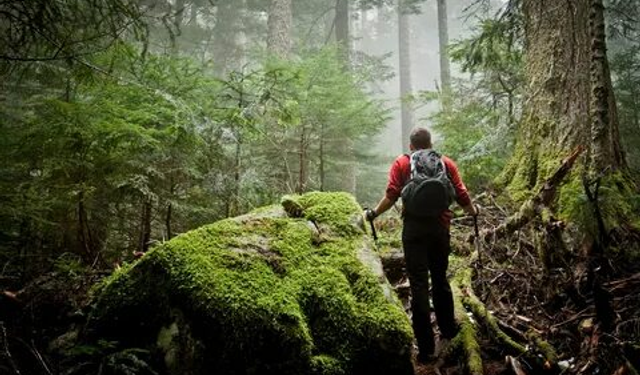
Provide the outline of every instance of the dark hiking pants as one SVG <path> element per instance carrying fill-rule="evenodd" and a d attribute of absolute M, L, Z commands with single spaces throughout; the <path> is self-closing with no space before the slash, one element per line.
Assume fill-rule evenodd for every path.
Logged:
<path fill-rule="evenodd" d="M 442 337 L 451 338 L 456 334 L 456 326 L 454 318 L 452 293 L 446 275 L 450 250 L 450 232 L 437 220 L 416 220 L 405 218 L 402 236 L 404 252 L 411 289 L 412 297 L 411 307 L 413 327 L 420 351 L 420 356 L 433 354 L 435 346 L 433 332 L 430 319 L 429 284 L 429 275 L 432 283 L 433 302 L 438 324 Z"/>

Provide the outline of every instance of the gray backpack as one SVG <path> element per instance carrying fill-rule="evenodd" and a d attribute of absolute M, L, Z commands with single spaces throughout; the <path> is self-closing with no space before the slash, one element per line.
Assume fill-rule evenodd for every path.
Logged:
<path fill-rule="evenodd" d="M 452 204 L 455 198 L 455 191 L 444 162 L 439 154 L 433 150 L 428 149 L 426 150 L 418 150 L 409 155 L 411 167 L 411 176 L 401 193 L 405 215 L 409 217 L 420 218 L 425 218 L 438 216 Z"/>

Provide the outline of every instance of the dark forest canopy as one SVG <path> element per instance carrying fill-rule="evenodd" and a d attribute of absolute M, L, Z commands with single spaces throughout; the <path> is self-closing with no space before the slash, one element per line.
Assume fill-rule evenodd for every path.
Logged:
<path fill-rule="evenodd" d="M 374 205 L 384 191 L 390 163 L 407 148 L 410 129 L 420 124 L 433 131 L 436 149 L 455 160 L 470 191 L 487 210 L 481 237 L 492 247 L 490 280 L 475 272 L 472 285 L 489 309 L 510 311 L 511 316 L 527 316 L 526 306 L 504 307 L 517 278 L 508 272 L 528 253 L 540 275 L 528 275 L 546 323 L 554 327 L 562 312 L 573 311 L 576 325 L 588 318 L 602 319 L 602 306 L 588 310 L 604 292 L 611 293 L 616 320 L 599 324 L 589 338 L 606 342 L 580 351 L 580 337 L 557 349 L 589 371 L 636 371 L 640 333 L 625 336 L 618 331 L 639 322 L 629 311 L 639 304 L 637 283 L 640 217 L 640 1 L 634 0 L 259 0 L 32 0 L 0 2 L 0 292 L 0 334 L 20 337 L 28 323 L 13 324 L 2 312 L 6 302 L 50 275 L 70 277 L 71 283 L 91 285 L 118 267 L 127 267 L 147 252 L 181 234 L 279 202 L 283 195 L 340 191 L 352 194 L 363 207 Z M 380 222 L 381 248 L 399 249 L 399 224 L 397 218 Z M 462 239 L 470 230 L 460 210 L 455 208 L 457 255 L 469 250 Z M 3 364 L 12 353 L 6 346 L 0 357 L 0 372 L 18 373 L 19 365 Z M 25 340 L 38 355 L 55 337 Z M 534 332 L 556 344 L 566 336 L 545 329 Z M 458 288 L 471 288 L 472 274 L 461 272 Z M 65 361 L 46 352 L 42 363 L 55 362 L 61 372 Z M 488 291 L 494 283 L 507 291 L 502 297 Z M 475 256 L 459 267 L 478 268 Z M 610 352 L 617 356 L 608 368 L 603 363 Z M 88 300 L 84 297 L 73 306 L 80 311 Z M 626 300 L 610 290 L 630 291 Z M 475 306 L 470 294 L 463 303 Z M 515 282 L 501 284 L 508 274 Z M 580 374 L 577 364 L 567 371 Z"/>

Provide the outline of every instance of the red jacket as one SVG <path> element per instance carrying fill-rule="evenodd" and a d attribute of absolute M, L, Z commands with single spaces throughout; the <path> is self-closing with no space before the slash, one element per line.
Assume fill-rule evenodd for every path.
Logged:
<path fill-rule="evenodd" d="M 387 198 L 394 202 L 401 196 L 401 191 L 410 178 L 410 158 L 407 154 L 398 156 L 390 168 L 388 184 L 386 190 L 386 194 Z M 456 202 L 462 206 L 466 206 L 472 203 L 466 187 L 460 176 L 458 169 L 454 161 L 445 156 L 441 156 L 456 192 Z M 445 210 L 441 217 L 441 222 L 445 227 L 449 228 L 453 213 L 449 210 Z"/>

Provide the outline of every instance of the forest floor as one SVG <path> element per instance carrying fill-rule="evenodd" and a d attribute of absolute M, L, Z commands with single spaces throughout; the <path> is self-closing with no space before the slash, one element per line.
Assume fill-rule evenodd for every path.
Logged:
<path fill-rule="evenodd" d="M 454 280 L 467 269 L 471 268 L 471 285 L 462 293 L 473 293 L 490 313 L 500 330 L 527 349 L 525 354 L 514 355 L 495 334 L 496 330 L 489 329 L 469 306 L 464 313 L 475 330 L 483 374 L 576 374 L 633 375 L 640 365 L 640 262 L 625 258 L 626 250 L 639 247 L 640 235 L 632 231 L 611 231 L 612 244 L 597 291 L 585 286 L 584 279 L 589 277 L 577 267 L 577 254 L 562 266 L 546 270 L 538 257 L 541 223 L 535 220 L 515 231 L 499 238 L 486 237 L 480 242 L 475 242 L 472 218 L 460 217 L 452 222 L 452 255 L 449 270 L 450 278 Z M 104 274 L 68 271 L 66 279 L 44 275 L 15 294 L 4 291 L 0 295 L 0 321 L 17 321 L 26 331 L 0 325 L 0 373 L 12 367 L 1 363 L 16 357 L 32 358 L 33 373 L 46 373 L 46 353 L 65 343 L 54 340 L 84 319 L 77 312 L 86 307 L 87 290 Z M 404 271 L 400 238 L 401 222 L 399 215 L 388 215 L 376 222 L 379 232 L 378 248 L 382 256 L 387 276 L 410 315 L 410 297 L 408 281 Z M 435 363 L 416 367 L 416 374 L 456 375 L 469 373 L 467 352 L 448 352 Z M 492 194 L 484 194 L 477 198 L 483 209 L 479 221 L 481 231 L 490 231 L 505 221 L 516 210 L 499 205 Z M 555 349 L 556 354 L 549 361 L 538 350 L 543 339 Z M 611 321 L 607 327 L 600 319 L 603 299 L 611 309 Z M 6 344 L 12 338 L 20 352 L 9 353 Z M 25 306 L 14 305 L 13 300 L 33 301 Z M 574 251 L 579 251 L 581 245 L 576 245 Z M 478 254 L 474 245 L 479 244 Z"/>
<path fill-rule="evenodd" d="M 543 369 L 545 373 L 582 374 L 634 374 L 639 367 L 640 355 L 640 264 L 623 259 L 624 251 L 611 251 L 602 280 L 600 294 L 583 285 L 585 276 L 571 263 L 548 270 L 543 267 L 537 252 L 540 239 L 540 223 L 535 220 L 522 228 L 499 239 L 491 238 L 479 242 L 479 257 L 472 262 L 473 274 L 473 292 L 496 320 L 500 329 L 529 351 L 534 350 L 532 336 L 549 342 L 557 354 L 554 360 L 535 364 L 530 360 L 536 356 L 507 356 L 507 351 L 486 328 L 478 324 L 478 338 L 484 374 L 537 374 Z M 401 253 L 399 236 L 402 227 L 398 216 L 380 220 L 381 234 L 380 249 L 385 267 L 409 314 L 410 298 L 405 274 L 398 271 L 397 256 Z M 449 270 L 450 278 L 455 278 L 462 260 L 474 251 L 473 222 L 471 218 L 458 218 L 452 222 L 452 258 Z M 514 211 L 498 204 L 493 195 L 487 193 L 479 197 L 483 208 L 479 221 L 480 231 L 490 231 L 505 221 Z M 467 373 L 464 356 L 449 356 L 433 364 L 417 366 L 416 374 L 435 374 L 450 375 Z M 612 231 L 615 248 L 623 250 L 636 247 L 640 240 L 639 234 L 626 231 Z M 606 328 L 597 318 L 598 302 L 603 299 L 608 302 L 613 314 L 610 325 Z M 389 263 L 390 254 L 395 254 L 396 260 Z M 465 311 L 475 324 L 472 312 Z"/>

